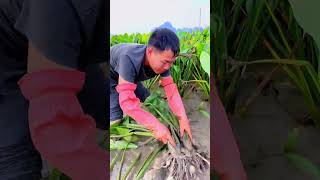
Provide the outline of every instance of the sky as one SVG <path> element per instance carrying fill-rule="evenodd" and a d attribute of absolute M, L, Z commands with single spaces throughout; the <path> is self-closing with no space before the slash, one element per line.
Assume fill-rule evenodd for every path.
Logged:
<path fill-rule="evenodd" d="M 135 33 L 136 32 L 142 33 L 146 33 L 150 32 L 153 28 L 158 26 L 168 21 L 176 28 L 180 28 L 187 27 L 192 28 L 200 25 L 200 7 L 201 9 L 201 27 L 205 27 L 209 26 L 210 20 L 210 0 L 110 0 L 110 30 L 111 34 Z"/>

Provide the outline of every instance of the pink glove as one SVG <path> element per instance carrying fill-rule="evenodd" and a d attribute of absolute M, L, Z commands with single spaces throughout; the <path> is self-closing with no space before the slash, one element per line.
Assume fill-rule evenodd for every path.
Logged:
<path fill-rule="evenodd" d="M 219 175 L 221 180 L 246 180 L 247 178 L 240 158 L 240 154 L 235 140 L 232 131 L 232 129 L 229 123 L 228 118 L 224 109 L 224 107 L 214 89 L 213 88 L 212 106 L 211 110 L 213 117 L 213 128 L 211 137 L 212 137 L 211 145 L 212 145 L 212 154 L 213 167 Z"/>
<path fill-rule="evenodd" d="M 168 103 L 171 110 L 178 118 L 179 120 L 180 130 L 180 134 L 182 138 L 185 130 L 187 132 L 189 136 L 191 141 L 192 141 L 192 135 L 191 133 L 189 121 L 187 117 L 183 103 L 180 95 L 176 85 L 173 80 L 171 76 L 167 76 L 169 77 L 162 78 L 160 84 L 164 87 L 165 95 L 166 93 Z"/>
<path fill-rule="evenodd" d="M 29 109 L 28 113 L 29 125 L 32 139 L 35 146 L 46 160 L 74 180 L 83 180 L 92 179 L 103 180 L 107 179 L 107 153 L 98 147 L 95 136 L 95 121 L 89 116 L 84 114 L 78 101 L 76 95 L 81 89 L 84 83 L 85 78 L 85 74 L 75 70 L 45 70 L 26 74 L 18 83 L 22 93 L 29 101 Z"/>
<path fill-rule="evenodd" d="M 162 124 L 150 113 L 143 110 L 140 106 L 140 101 L 136 96 L 134 92 L 137 86 L 136 84 L 130 83 L 124 83 L 117 85 L 116 89 L 119 94 L 119 102 L 120 106 L 124 113 L 125 113 L 131 117 L 138 123 L 142 125 L 151 131 L 152 131 L 155 137 L 156 138 L 164 143 L 170 142 L 173 146 L 176 146 L 175 142 L 171 136 L 170 132 L 167 128 L 167 127 Z"/>

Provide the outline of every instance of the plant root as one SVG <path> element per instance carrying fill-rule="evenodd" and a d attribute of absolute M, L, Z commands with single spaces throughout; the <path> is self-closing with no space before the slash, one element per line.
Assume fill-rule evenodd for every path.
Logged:
<path fill-rule="evenodd" d="M 184 146 L 176 149 L 169 144 L 168 147 L 169 150 L 161 157 L 160 165 L 157 167 L 158 169 L 163 168 L 167 170 L 167 180 L 183 179 L 190 180 L 196 179 L 200 179 L 201 174 L 203 174 L 210 166 L 209 158 L 208 153 L 203 152 L 196 146 L 188 142 L 183 141 Z"/>

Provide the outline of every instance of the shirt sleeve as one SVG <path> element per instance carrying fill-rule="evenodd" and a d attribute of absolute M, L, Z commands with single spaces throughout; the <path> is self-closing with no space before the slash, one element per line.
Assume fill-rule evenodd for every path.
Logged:
<path fill-rule="evenodd" d="M 80 27 L 80 20 L 77 15 L 77 14 L 72 5 L 68 0 L 25 0 L 22 6 L 22 10 L 15 23 L 15 28 L 27 37 L 28 40 L 45 56 L 49 59 L 59 64 L 73 68 L 77 68 L 80 51 L 80 47 L 82 43 Z"/>
<path fill-rule="evenodd" d="M 167 77 L 171 75 L 170 70 L 168 70 L 166 71 L 159 75 L 162 77 Z"/>
<path fill-rule="evenodd" d="M 115 66 L 115 71 L 118 72 L 119 76 L 120 76 L 125 80 L 129 82 L 134 83 L 135 78 L 137 75 L 137 71 L 135 69 L 134 65 L 131 60 L 129 56 L 125 55 L 124 55 L 119 58 L 119 61 L 116 67 Z"/>

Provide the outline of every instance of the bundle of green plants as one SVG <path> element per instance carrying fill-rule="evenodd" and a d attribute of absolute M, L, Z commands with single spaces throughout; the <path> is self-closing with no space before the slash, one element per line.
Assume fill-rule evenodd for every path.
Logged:
<path fill-rule="evenodd" d="M 146 141 L 139 144 L 142 146 L 151 142 L 157 143 L 152 145 L 154 148 L 146 157 L 141 164 L 135 175 L 135 179 L 141 179 L 147 171 L 152 166 L 160 171 L 162 170 L 166 172 L 166 179 L 196 179 L 210 167 L 208 152 L 203 151 L 191 141 L 187 135 L 180 137 L 179 126 L 178 120 L 171 112 L 168 106 L 164 95 L 162 91 L 156 90 L 149 96 L 143 104 L 142 107 L 156 116 L 159 121 L 167 126 L 171 133 L 177 146 L 174 147 L 170 144 L 160 145 L 149 131 L 143 127 L 137 124 L 134 120 L 127 116 L 124 118 L 122 123 L 114 126 L 110 127 L 110 150 L 118 150 L 135 149 L 139 147 L 138 141 L 142 139 L 142 136 L 148 137 Z M 111 167 L 114 166 L 119 155 L 119 154 L 112 160 Z M 137 164 L 140 159 L 133 162 Z M 127 176 L 130 172 L 126 172 Z"/>
<path fill-rule="evenodd" d="M 148 111 L 152 113 L 159 119 L 161 123 L 165 124 L 169 129 L 176 143 L 176 147 L 174 147 L 169 143 L 166 150 L 157 162 L 161 162 L 159 164 L 155 164 L 155 168 L 161 169 L 163 168 L 166 172 L 168 179 L 195 179 L 198 177 L 208 169 L 210 165 L 208 152 L 204 152 L 197 146 L 192 142 L 186 134 L 182 138 L 180 135 L 179 128 L 179 124 L 177 119 L 170 111 L 167 104 L 160 91 L 156 91 L 145 101 L 144 106 Z"/>

